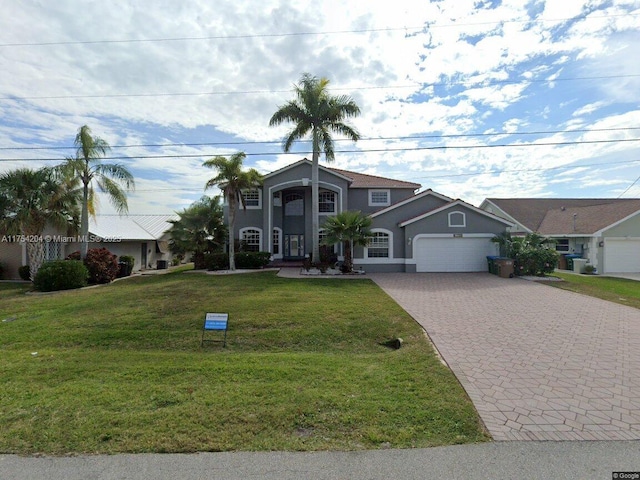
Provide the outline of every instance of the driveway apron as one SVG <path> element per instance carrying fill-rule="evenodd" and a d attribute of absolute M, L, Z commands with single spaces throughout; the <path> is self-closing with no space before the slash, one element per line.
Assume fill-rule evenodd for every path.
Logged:
<path fill-rule="evenodd" d="M 507 279 L 484 273 L 444 274 L 367 274 L 423 327 L 470 397 L 494 440 L 621 440 L 640 439 L 640 310 L 520 279 Z"/>

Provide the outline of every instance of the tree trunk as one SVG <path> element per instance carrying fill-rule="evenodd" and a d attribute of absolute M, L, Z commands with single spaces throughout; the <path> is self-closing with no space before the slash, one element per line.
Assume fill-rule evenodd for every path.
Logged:
<path fill-rule="evenodd" d="M 229 244 L 228 248 L 229 256 L 229 268 L 232 272 L 236 269 L 235 264 L 235 241 L 234 237 L 235 223 L 235 198 L 231 195 L 228 196 L 229 210 L 229 225 L 228 240 Z"/>
<path fill-rule="evenodd" d="M 30 278 L 32 282 L 33 282 L 38 271 L 40 267 L 44 261 L 44 243 L 41 241 L 28 241 L 26 244 L 27 252 L 29 260 L 30 272 Z"/>
<path fill-rule="evenodd" d="M 81 237 L 81 241 L 80 250 L 81 258 L 83 262 L 87 255 L 88 249 L 88 194 L 88 185 L 86 182 L 83 187 L 83 199 L 81 215 L 81 227 L 80 231 Z"/>
<path fill-rule="evenodd" d="M 344 243 L 344 264 L 346 268 L 347 273 L 348 273 L 352 272 L 353 268 L 352 261 L 352 241 L 348 240 L 342 243 Z"/>
<path fill-rule="evenodd" d="M 319 142 L 317 138 L 317 134 L 314 130 L 312 162 L 312 262 L 320 262 L 319 247 Z"/>

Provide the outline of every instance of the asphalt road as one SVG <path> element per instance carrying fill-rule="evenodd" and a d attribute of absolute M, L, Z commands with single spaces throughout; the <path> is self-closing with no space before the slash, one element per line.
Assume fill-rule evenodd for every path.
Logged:
<path fill-rule="evenodd" d="M 211 479 L 240 480 L 260 479 L 271 480 L 329 479 L 372 480 L 406 479 L 489 480 L 512 479 L 547 480 L 613 479 L 613 472 L 640 472 L 640 441 L 527 442 L 502 442 L 423 449 L 301 453 L 289 452 L 236 452 L 185 454 L 155 454 L 60 457 L 23 457 L 11 455 L 0 455 L 0 479 L 5 480 L 193 480 Z M 621 476 L 618 478 L 640 478 L 635 476 Z"/>

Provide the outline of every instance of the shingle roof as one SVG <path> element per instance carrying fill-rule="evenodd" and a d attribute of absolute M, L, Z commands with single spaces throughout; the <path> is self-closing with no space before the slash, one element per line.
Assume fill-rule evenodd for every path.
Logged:
<path fill-rule="evenodd" d="M 545 199 L 537 198 L 503 199 L 490 198 L 487 199 L 530 230 L 544 235 L 567 234 L 592 234 L 619 221 L 640 210 L 640 199 Z"/>
<path fill-rule="evenodd" d="M 327 169 L 353 180 L 350 186 L 352 188 L 398 188 L 417 189 L 421 188 L 421 185 L 416 183 L 359 173 L 335 168 L 328 167 Z"/>

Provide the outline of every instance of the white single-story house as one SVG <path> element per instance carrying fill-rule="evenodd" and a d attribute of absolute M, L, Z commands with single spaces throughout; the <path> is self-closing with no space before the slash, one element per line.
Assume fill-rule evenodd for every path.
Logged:
<path fill-rule="evenodd" d="M 509 230 L 513 235 L 535 233 L 556 240 L 556 249 L 559 253 L 580 255 L 596 268 L 599 273 L 640 273 L 640 199 L 558 199 L 526 198 L 510 199 L 486 198 L 481 205 L 481 209 L 506 219 L 514 224 Z"/>
<path fill-rule="evenodd" d="M 154 269 L 159 266 L 170 265 L 172 258 L 168 243 L 170 237 L 167 231 L 172 225 L 168 221 L 179 219 L 178 215 L 98 215 L 89 219 L 89 248 L 106 248 L 118 257 L 126 255 L 134 257 L 135 261 L 133 271 Z M 80 250 L 79 236 L 62 234 L 54 229 L 48 229 L 42 234 L 45 245 L 45 261 L 63 259 L 73 252 Z M 0 261 L 4 266 L 3 279 L 19 279 L 18 267 L 29 264 L 25 242 L 2 242 L 0 246 Z"/>

